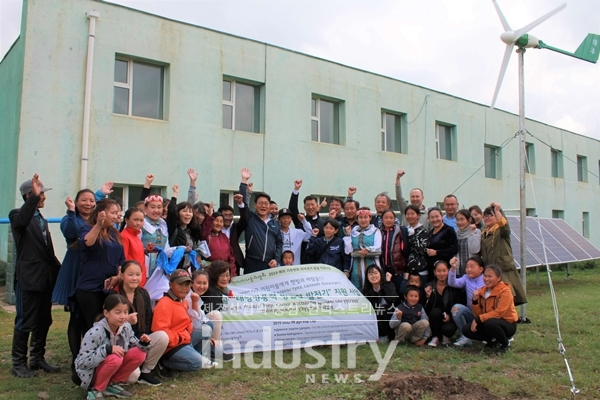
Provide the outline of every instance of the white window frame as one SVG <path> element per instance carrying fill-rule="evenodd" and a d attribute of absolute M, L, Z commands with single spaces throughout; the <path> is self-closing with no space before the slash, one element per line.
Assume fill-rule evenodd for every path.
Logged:
<path fill-rule="evenodd" d="M 132 116 L 132 95 L 133 89 L 132 85 L 133 71 L 133 60 L 117 57 L 114 59 L 117 61 L 127 62 L 127 83 L 125 83 L 114 81 L 114 87 L 118 87 L 128 89 L 128 107 L 127 116 Z M 114 101 L 114 93 L 113 95 L 113 103 Z M 120 114 L 116 113 L 119 115 L 124 115 Z"/>
<path fill-rule="evenodd" d="M 452 161 L 456 162 L 456 147 L 455 149 L 456 143 L 455 132 L 456 126 L 454 125 L 448 124 L 441 122 L 436 121 L 435 128 L 436 157 L 438 160 Z M 440 125 L 450 130 L 450 159 L 440 157 L 440 148 L 439 129 Z"/>
<path fill-rule="evenodd" d="M 400 154 L 404 153 L 403 142 L 403 136 L 402 115 L 395 113 L 381 110 L 381 135 L 382 151 Z M 386 135 L 387 123 L 387 115 L 393 116 L 398 126 L 397 128 L 400 132 L 398 140 L 398 144 L 400 147 L 400 151 L 393 150 L 389 150 L 387 147 Z"/>
<path fill-rule="evenodd" d="M 132 83 L 133 77 L 133 65 L 135 60 L 124 57 L 115 56 L 115 61 L 120 61 L 127 62 L 127 83 L 118 82 L 113 80 L 113 86 L 121 88 L 128 89 L 128 110 L 127 114 L 123 114 L 112 112 L 116 115 L 124 115 L 139 118 L 146 118 L 156 120 L 165 120 L 165 69 L 164 65 L 156 64 L 149 62 L 138 62 L 141 64 L 151 65 L 162 69 L 162 94 L 161 105 L 162 109 L 160 118 L 155 118 L 138 116 L 132 115 L 133 89 Z M 114 106 L 114 92 L 113 94 L 113 108 Z"/>
<path fill-rule="evenodd" d="M 579 155 L 577 155 L 577 178 L 578 182 L 585 183 L 589 182 L 588 181 L 587 166 L 587 156 Z"/>
<path fill-rule="evenodd" d="M 131 184 L 132 185 L 124 184 L 115 184 L 113 188 L 119 188 L 123 190 L 122 198 L 121 199 L 123 213 L 129 208 L 134 206 L 134 204 L 129 205 L 129 197 L 130 193 L 129 192 L 130 186 L 143 187 L 143 185 L 139 185 Z M 160 186 L 155 186 L 152 188 L 159 189 L 161 197 L 165 198 L 166 187 Z M 186 193 L 186 201 L 187 199 L 187 191 Z M 108 198 L 111 198 L 109 194 Z"/>
<path fill-rule="evenodd" d="M 230 94 L 231 100 L 222 99 L 222 105 L 232 106 L 232 115 L 231 128 L 222 128 L 227 129 L 236 130 L 236 125 L 235 127 L 236 119 L 236 90 L 238 82 L 244 85 L 250 86 L 254 88 L 254 90 L 260 90 L 260 86 L 254 84 L 236 80 L 232 78 L 223 78 L 222 81 L 226 81 L 230 83 Z M 260 99 L 256 104 L 255 102 L 255 107 L 259 107 L 258 111 L 257 109 L 253 110 L 253 113 L 256 115 L 260 113 Z M 256 131 L 243 131 L 241 132 L 260 133 L 260 125 L 257 125 Z"/>
<path fill-rule="evenodd" d="M 311 107 L 314 99 L 316 102 L 316 116 L 312 116 L 312 109 L 311 112 L 311 126 L 313 121 L 317 121 L 317 138 L 316 142 L 319 143 L 338 145 L 341 145 L 341 137 L 339 116 L 340 114 L 340 102 L 332 100 L 324 99 L 319 98 L 321 97 L 311 96 Z M 325 142 L 321 140 L 321 132 L 320 109 L 320 105 L 321 101 L 325 101 L 334 105 L 334 115 L 332 116 L 334 119 L 334 127 L 337 126 L 338 133 L 337 131 L 338 142 L 336 143 Z M 312 125 L 311 128 L 311 141 L 315 141 L 312 138 Z M 338 121 L 335 121 L 336 114 L 337 114 Z M 337 112 L 335 111 L 337 106 Z"/>
<path fill-rule="evenodd" d="M 499 147 L 487 144 L 484 144 L 484 160 L 485 156 L 486 149 L 490 149 L 493 153 L 494 161 L 493 159 L 494 167 L 493 176 L 487 176 L 487 159 L 486 164 L 484 168 L 484 174 L 485 178 L 489 179 L 493 179 L 500 180 L 501 176 L 501 148 Z"/>
<path fill-rule="evenodd" d="M 563 179 L 564 178 L 563 159 L 563 155 L 562 150 L 551 148 L 551 177 Z M 556 154 L 556 176 L 553 175 L 553 162 L 552 158 L 554 157 L 554 154 Z"/>

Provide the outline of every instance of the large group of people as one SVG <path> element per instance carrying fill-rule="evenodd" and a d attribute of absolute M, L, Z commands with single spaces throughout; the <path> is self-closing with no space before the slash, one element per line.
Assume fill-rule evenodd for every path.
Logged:
<path fill-rule="evenodd" d="M 118 200 L 110 198 L 113 183 L 107 182 L 96 192 L 85 188 L 65 201 L 67 212 L 59 225 L 68 246 L 62 265 L 56 258 L 48 225 L 40 211 L 44 206 L 46 190 L 37 174 L 19 187 L 25 204 L 10 212 L 11 227 L 17 249 L 15 272 L 16 314 L 12 352 L 13 374 L 18 377 L 33 377 L 36 369 L 57 373 L 60 368 L 45 361 L 46 336 L 52 322 L 51 303 L 62 304 L 70 314 L 67 336 L 72 357 L 72 380 L 88 390 L 88 399 L 132 396 L 121 384 L 137 382 L 156 386 L 173 371 L 191 371 L 213 367 L 235 356 L 222 352 L 221 333 L 223 298 L 235 296 L 228 286 L 234 276 L 275 268 L 308 263 L 326 264 L 335 268 L 369 299 L 377 316 L 379 341 L 409 341 L 419 346 L 470 345 L 473 340 L 485 341 L 487 346 L 503 353 L 509 348 L 518 317 L 514 307 L 527 301 L 512 255 L 509 225 L 498 203 L 461 210 L 454 194 L 443 198 L 444 212 L 438 207 L 425 208 L 423 190 L 412 188 L 408 200 L 403 197 L 401 185 L 404 170 L 396 173 L 395 192 L 399 210 L 393 210 L 391 197 L 384 191 L 374 198 L 374 210 L 359 204 L 356 187 L 349 187 L 346 199 L 330 198 L 328 215 L 324 219 L 319 212 L 324 205 L 313 195 L 304 196 L 304 214 L 298 209 L 302 180 L 294 180 L 288 207 L 281 208 L 265 192 L 252 193 L 251 172 L 242 167 L 239 192 L 233 197 L 240 214 L 235 222 L 233 205 L 223 204 L 215 211 L 211 202 L 197 201 L 196 186 L 198 175 L 191 167 L 187 172 L 191 183 L 185 201 L 178 201 L 179 185 L 173 185 L 170 200 L 152 193 L 153 174 L 147 175 L 140 201 L 125 211 Z M 243 236 L 245 252 L 239 244 Z"/>

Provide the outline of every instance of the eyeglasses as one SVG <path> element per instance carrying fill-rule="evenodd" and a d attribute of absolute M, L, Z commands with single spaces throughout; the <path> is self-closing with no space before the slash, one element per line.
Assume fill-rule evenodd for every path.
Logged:
<path fill-rule="evenodd" d="M 268 202 L 257 202 L 256 205 L 261 206 L 268 206 L 271 204 Z"/>
<path fill-rule="evenodd" d="M 220 275 L 219 274 L 219 278 L 229 278 L 231 276 L 229 272 L 225 272 L 227 273 L 224 273 Z"/>

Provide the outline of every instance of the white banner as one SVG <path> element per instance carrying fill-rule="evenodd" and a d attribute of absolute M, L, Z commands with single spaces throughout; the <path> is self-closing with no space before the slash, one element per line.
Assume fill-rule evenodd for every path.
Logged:
<path fill-rule="evenodd" d="M 224 299 L 222 339 L 227 353 L 254 352 L 327 345 L 374 341 L 378 338 L 377 323 L 373 308 L 369 302 L 338 269 L 324 264 L 304 265 L 274 268 L 234 278 L 230 287 L 234 297 Z"/>

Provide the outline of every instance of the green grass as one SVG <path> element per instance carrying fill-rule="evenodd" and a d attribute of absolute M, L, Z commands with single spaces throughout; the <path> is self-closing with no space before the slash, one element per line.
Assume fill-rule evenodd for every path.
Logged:
<path fill-rule="evenodd" d="M 482 354 L 480 345 L 465 349 L 441 348 L 419 348 L 404 345 L 398 346 L 385 373 L 408 372 L 432 376 L 441 375 L 459 376 L 468 381 L 477 383 L 489 389 L 491 393 L 503 398 L 570 399 L 570 383 L 563 359 L 557 349 L 557 333 L 546 275 L 541 273 L 541 286 L 535 286 L 535 276 L 529 275 L 527 315 L 534 323 L 519 325 L 512 351 L 504 356 Z M 255 363 L 259 363 L 270 356 L 272 369 L 251 369 L 242 361 L 240 369 L 234 369 L 229 362 L 222 369 L 180 374 L 171 379 L 164 380 L 162 386 L 153 388 L 140 385 L 129 386 L 138 399 L 185 399 L 208 398 L 235 399 L 347 399 L 384 398 L 377 382 L 364 382 L 377 369 L 377 362 L 369 346 L 359 346 L 356 350 L 356 369 L 348 368 L 346 361 L 348 348 L 341 348 L 341 369 L 331 367 L 331 348 L 316 349 L 328 362 L 320 369 L 307 369 L 305 363 L 315 363 L 315 358 L 303 351 L 300 368 L 284 369 L 275 366 L 275 353 L 254 354 Z M 600 269 L 574 269 L 570 280 L 565 280 L 566 271 L 555 271 L 554 278 L 560 313 L 563 339 L 576 384 L 581 393 L 578 399 L 600 398 L 600 345 L 596 336 L 600 329 L 600 314 L 599 299 Z M 39 392 L 47 392 L 51 399 L 85 399 L 85 391 L 71 384 L 68 368 L 70 359 L 66 337 L 67 313 L 55 311 L 53 315 L 55 320 L 49 336 L 48 359 L 63 366 L 65 372 L 56 375 L 40 374 L 39 378 L 25 380 L 13 378 L 10 373 L 10 351 L 14 315 L 0 310 L 0 398 L 15 399 L 36 399 Z M 335 383 L 335 373 L 351 375 L 346 383 Z M 283 362 L 292 363 L 292 351 L 285 351 L 283 357 Z M 315 374 L 316 383 L 306 383 L 306 374 Z M 322 374 L 327 374 L 331 383 L 322 383 Z M 353 374 L 360 374 L 361 382 L 356 382 Z M 381 353 L 385 352 L 388 345 L 380 345 Z"/>

